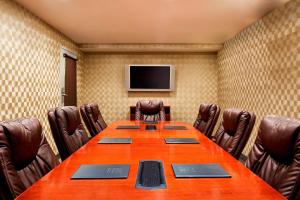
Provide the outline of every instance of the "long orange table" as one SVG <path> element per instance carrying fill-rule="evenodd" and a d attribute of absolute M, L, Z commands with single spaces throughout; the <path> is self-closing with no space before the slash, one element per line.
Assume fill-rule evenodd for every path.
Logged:
<path fill-rule="evenodd" d="M 119 121 L 112 124 L 100 134 L 91 139 L 88 143 L 63 162 L 39 181 L 20 195 L 17 200 L 26 199 L 60 199 L 65 200 L 70 199 L 74 200 L 97 199 L 178 199 L 233 199 L 238 200 L 255 199 L 259 200 L 266 199 L 285 199 L 279 193 L 267 184 L 221 148 L 195 129 L 189 124 L 177 122 L 163 122 L 157 125 L 158 130 L 153 132 L 144 130 L 144 124 L 133 121 Z M 128 179 L 86 180 L 71 180 L 70 178 L 81 164 L 130 164 L 130 169 Z M 136 189 L 135 186 L 139 160 L 162 160 L 166 177 L 167 189 L 151 190 Z M 175 179 L 171 165 L 173 163 L 219 163 L 233 178 L 185 178 Z M 103 137 L 129 137 L 133 138 L 133 144 L 96 144 Z M 182 137 L 195 138 L 199 140 L 201 144 L 165 144 L 164 137 L 174 137 L 178 138 Z M 141 130 L 116 130 L 116 125 L 130 125 L 141 124 Z M 163 130 L 163 125 L 185 125 L 189 130 Z"/>

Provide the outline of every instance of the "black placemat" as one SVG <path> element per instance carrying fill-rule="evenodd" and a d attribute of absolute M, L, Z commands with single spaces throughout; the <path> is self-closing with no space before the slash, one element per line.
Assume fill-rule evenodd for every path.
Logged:
<path fill-rule="evenodd" d="M 130 144 L 132 143 L 132 139 L 130 138 L 103 138 L 97 143 L 100 144 Z"/>
<path fill-rule="evenodd" d="M 164 126 L 163 128 L 166 130 L 186 130 L 188 129 L 184 126 L 173 126 L 169 125 L 171 126 Z"/>
<path fill-rule="evenodd" d="M 136 125 L 120 125 L 115 128 L 117 129 L 140 129 L 140 126 Z"/>
<path fill-rule="evenodd" d="M 124 179 L 128 177 L 129 170 L 130 166 L 129 164 L 97 164 L 93 165 L 81 165 L 78 170 L 74 173 L 71 179 Z"/>
<path fill-rule="evenodd" d="M 199 144 L 199 142 L 194 138 L 165 138 L 165 143 L 168 144 Z"/>
<path fill-rule="evenodd" d="M 230 178 L 231 176 L 218 164 L 172 164 L 172 168 L 175 176 L 177 178 Z"/>

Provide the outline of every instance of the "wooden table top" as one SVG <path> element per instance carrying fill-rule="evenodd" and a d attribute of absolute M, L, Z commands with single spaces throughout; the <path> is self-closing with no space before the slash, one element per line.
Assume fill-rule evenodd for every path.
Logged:
<path fill-rule="evenodd" d="M 238 200 L 255 199 L 259 200 L 266 199 L 285 199 L 278 192 L 249 170 L 242 164 L 221 148 L 191 126 L 190 124 L 178 122 L 162 122 L 157 125 L 158 131 L 145 131 L 143 123 L 132 121 L 119 121 L 113 123 L 101 133 L 96 136 L 53 170 L 20 195 L 17 200 L 26 199 L 61 199 L 65 200 L 70 199 L 74 200 L 95 199 L 177 199 L 233 199 Z M 81 164 L 130 164 L 130 169 L 128 179 L 119 179 L 71 180 L 70 178 Z M 139 161 L 142 160 L 162 160 L 166 179 L 167 189 L 152 190 L 136 189 L 135 185 Z M 185 178 L 175 179 L 171 165 L 173 163 L 196 163 L 200 164 L 217 163 L 221 165 L 233 178 Z M 130 137 L 134 140 L 132 144 L 96 144 L 103 137 Z M 183 137 L 196 138 L 201 144 L 165 144 L 164 137 L 173 137 L 178 138 Z M 141 130 L 116 130 L 116 125 L 141 125 Z M 185 125 L 189 130 L 163 130 L 163 125 Z"/>

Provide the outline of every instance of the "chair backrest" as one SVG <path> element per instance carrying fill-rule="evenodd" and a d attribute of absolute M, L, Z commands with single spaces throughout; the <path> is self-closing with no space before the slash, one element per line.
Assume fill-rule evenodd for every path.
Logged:
<path fill-rule="evenodd" d="M 210 138 L 211 136 L 218 119 L 220 112 L 220 108 L 218 105 L 214 104 L 201 104 L 199 110 L 197 118 L 195 121 L 193 126 L 208 137 Z"/>
<path fill-rule="evenodd" d="M 65 159 L 82 146 L 89 140 L 89 138 L 81 122 L 79 111 L 76 106 L 65 106 L 63 107 L 57 107 L 59 108 L 49 110 L 48 114 L 48 118 L 52 134 L 55 141 L 57 147 L 60 153 L 61 159 L 63 160 Z"/>
<path fill-rule="evenodd" d="M 300 194 L 299 190 L 300 186 L 300 120 L 271 116 L 267 116 L 262 121 L 259 128 L 257 138 L 245 164 L 250 169 L 277 190 L 284 196 L 290 200 L 295 199 L 300 199 Z"/>
<path fill-rule="evenodd" d="M 46 174 L 59 163 L 47 141 L 43 133 L 40 122 L 36 119 L 32 118 L 33 119 L 21 119 L 13 121 L 0 122 L 0 181 L 4 191 L 1 198 L 12 199 L 16 197 Z"/>
<path fill-rule="evenodd" d="M 162 101 L 143 100 L 137 102 L 136 106 L 135 119 L 138 120 L 142 120 L 161 121 L 165 121 L 165 113 L 164 106 Z"/>
<path fill-rule="evenodd" d="M 223 114 L 223 120 L 219 128 L 214 136 L 212 136 L 212 140 L 237 159 L 239 158 L 248 140 L 253 128 L 256 118 L 255 114 L 245 111 L 237 109 L 226 109 Z"/>
<path fill-rule="evenodd" d="M 55 112 L 55 108 L 53 108 L 48 111 L 48 119 L 50 126 L 51 132 L 58 150 L 60 155 L 61 160 L 63 160 L 67 158 L 70 154 L 67 148 L 66 144 L 63 140 L 63 138 L 61 134 L 59 132 L 58 126 L 56 120 Z"/>
<path fill-rule="evenodd" d="M 104 120 L 99 109 L 98 105 L 94 103 L 90 104 L 86 104 L 80 107 L 80 109 L 81 115 L 92 137 L 96 135 L 102 131 L 107 127 L 107 125 Z"/>
<path fill-rule="evenodd" d="M 87 104 L 83 104 L 85 105 L 80 106 L 80 113 L 83 120 L 85 124 L 85 125 L 89 132 L 92 138 L 94 135 L 94 131 L 89 120 L 86 112 L 85 107 Z"/>

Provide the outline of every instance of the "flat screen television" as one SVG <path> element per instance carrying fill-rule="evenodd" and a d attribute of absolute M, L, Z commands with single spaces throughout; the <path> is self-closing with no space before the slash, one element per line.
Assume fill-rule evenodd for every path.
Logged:
<path fill-rule="evenodd" d="M 125 77 L 126 87 L 128 91 L 174 91 L 175 87 L 175 70 L 174 66 L 170 65 L 148 65 L 143 64 L 139 65 L 126 65 L 125 68 Z"/>

